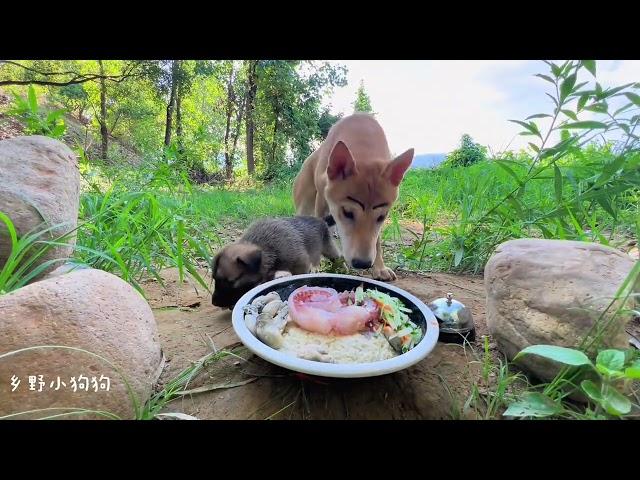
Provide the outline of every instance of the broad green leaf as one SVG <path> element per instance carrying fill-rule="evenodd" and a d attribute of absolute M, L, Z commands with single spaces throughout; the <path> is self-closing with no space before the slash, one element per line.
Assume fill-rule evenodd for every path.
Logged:
<path fill-rule="evenodd" d="M 528 120 L 538 118 L 544 118 L 548 117 L 551 118 L 552 116 L 553 115 L 545 114 L 535 114 L 526 118 L 525 120 Z"/>
<path fill-rule="evenodd" d="M 592 364 L 588 357 L 581 351 L 564 347 L 549 345 L 532 345 L 524 349 L 515 356 L 514 361 L 526 354 L 532 354 L 556 361 L 563 364 L 573 366 L 592 365 Z"/>
<path fill-rule="evenodd" d="M 603 366 L 610 370 L 622 371 L 625 361 L 625 356 L 623 351 L 612 349 L 602 350 L 597 356 L 596 361 L 596 366 Z"/>
<path fill-rule="evenodd" d="M 562 125 L 561 128 L 566 129 L 605 129 L 608 127 L 605 123 L 594 121 L 578 121 L 580 122 L 569 123 Z"/>
<path fill-rule="evenodd" d="M 38 108 L 36 95 L 34 87 L 30 84 L 28 91 L 28 97 L 29 107 L 32 113 L 36 113 L 38 112 Z"/>
<path fill-rule="evenodd" d="M 608 413 L 619 416 L 628 414 L 631 410 L 632 405 L 629 399 L 613 387 L 607 386 L 604 391 L 602 403 Z"/>
<path fill-rule="evenodd" d="M 634 379 L 640 379 L 640 360 L 637 360 L 630 366 L 626 368 L 624 373 L 627 378 Z"/>
<path fill-rule="evenodd" d="M 601 102 L 592 104 L 584 108 L 585 110 L 592 111 L 599 113 L 607 113 L 608 111 L 608 105 L 605 100 Z"/>
<path fill-rule="evenodd" d="M 55 110 L 49 113 L 46 118 L 47 122 L 52 123 L 54 122 L 65 114 L 66 110 L 62 109 L 58 109 L 60 110 Z"/>
<path fill-rule="evenodd" d="M 598 98 L 600 98 L 603 92 L 602 86 L 597 82 L 596 81 L 595 96 Z"/>
<path fill-rule="evenodd" d="M 509 405 L 503 416 L 519 417 L 546 417 L 559 414 L 563 411 L 562 405 L 543 394 L 536 392 L 527 392 L 517 401 Z"/>
<path fill-rule="evenodd" d="M 584 60 L 583 59 L 582 64 L 595 78 L 596 76 L 596 61 L 594 60 Z"/>
<path fill-rule="evenodd" d="M 455 251 L 454 262 L 454 266 L 456 266 L 457 267 L 460 263 L 463 257 L 463 249 L 458 249 Z"/>
<path fill-rule="evenodd" d="M 625 89 L 633 85 L 629 83 L 624 85 L 623 85 L 609 89 L 608 89 L 602 93 L 602 97 L 605 98 L 613 96 L 617 96 L 622 95 L 620 92 Z"/>
<path fill-rule="evenodd" d="M 52 130 L 50 135 L 54 138 L 58 138 L 62 136 L 64 134 L 65 130 L 65 126 L 64 124 L 60 124 L 55 127 Z"/>
<path fill-rule="evenodd" d="M 550 77 L 546 75 L 542 74 L 536 74 L 534 75 L 545 80 L 555 85 L 555 81 Z"/>
<path fill-rule="evenodd" d="M 577 111 L 581 111 L 584 107 L 589 98 L 589 96 L 588 94 L 584 94 L 580 96 L 580 97 L 577 104 Z"/>
<path fill-rule="evenodd" d="M 573 90 L 577 77 L 575 73 L 568 76 L 562 83 L 560 87 L 560 98 L 561 104 Z"/>
<path fill-rule="evenodd" d="M 629 92 L 625 93 L 625 94 L 630 101 L 634 104 L 638 106 L 640 106 L 640 95 L 633 93 Z"/>
<path fill-rule="evenodd" d="M 583 380 L 581 383 L 581 387 L 584 392 L 593 400 L 599 403 L 602 401 L 602 397 L 600 387 L 590 380 Z"/>
<path fill-rule="evenodd" d="M 541 152 L 540 151 L 539 147 L 536 145 L 530 142 L 528 142 L 528 145 L 537 153 Z"/>
<path fill-rule="evenodd" d="M 560 111 L 570 118 L 575 121 L 579 120 L 578 119 L 575 113 L 567 109 L 563 109 Z"/>
<path fill-rule="evenodd" d="M 525 122 L 517 120 L 508 120 L 514 123 L 516 123 L 522 126 L 527 129 L 530 133 L 539 137 L 542 139 L 542 136 L 536 124 L 532 122 Z"/>
<path fill-rule="evenodd" d="M 558 102 L 556 98 L 547 93 L 545 93 L 548 97 L 552 99 L 552 100 L 556 106 L 557 108 L 558 106 Z"/>
<path fill-rule="evenodd" d="M 554 186 L 557 203 L 562 203 L 562 195 L 563 179 L 562 174 L 558 166 L 554 164 Z"/>

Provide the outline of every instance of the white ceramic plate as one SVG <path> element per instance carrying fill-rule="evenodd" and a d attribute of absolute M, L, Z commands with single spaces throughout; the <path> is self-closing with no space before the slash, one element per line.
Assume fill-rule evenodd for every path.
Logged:
<path fill-rule="evenodd" d="M 332 274 L 308 274 L 281 278 L 262 284 L 243 295 L 234 307 L 232 314 L 232 322 L 234 330 L 244 345 L 256 355 L 276 365 L 295 371 L 323 377 L 352 378 L 378 376 L 398 371 L 414 365 L 425 358 L 435 347 L 439 334 L 439 326 L 437 320 L 429 308 L 421 301 L 409 293 L 390 284 L 355 276 Z M 376 288 L 401 299 L 407 308 L 412 309 L 411 319 L 416 323 L 422 324 L 424 335 L 420 342 L 410 351 L 393 358 L 381 361 L 368 363 L 334 364 L 301 359 L 274 349 L 264 343 L 252 334 L 245 324 L 243 307 L 259 296 L 274 290 L 287 289 L 291 290 L 306 285 L 328 287 L 341 291 L 354 288 L 363 283 L 369 288 Z"/>

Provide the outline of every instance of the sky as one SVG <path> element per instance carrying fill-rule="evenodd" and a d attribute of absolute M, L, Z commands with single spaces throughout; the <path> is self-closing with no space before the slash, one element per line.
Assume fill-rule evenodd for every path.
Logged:
<path fill-rule="evenodd" d="M 449 152 L 457 147 L 462 134 L 469 133 L 477 143 L 489 146 L 493 152 L 524 148 L 533 138 L 517 134 L 523 129 L 508 119 L 524 120 L 527 116 L 538 113 L 551 113 L 554 105 L 545 94 L 553 85 L 533 75 L 548 72 L 548 67 L 543 61 L 408 61 L 390 60 L 386 61 L 337 61 L 332 63 L 345 65 L 348 69 L 347 78 L 348 86 L 336 89 L 324 102 L 334 112 L 352 113 L 356 91 L 362 79 L 378 120 L 385 130 L 392 153 L 399 153 L 413 147 L 416 154 Z M 604 87 L 616 86 L 632 82 L 640 82 L 640 61 L 632 60 L 614 61 L 597 61 L 597 80 Z M 585 70 L 578 81 L 593 81 L 593 77 Z M 597 114 L 586 111 L 581 120 L 596 119 Z M 546 122 L 537 120 L 542 130 Z"/>

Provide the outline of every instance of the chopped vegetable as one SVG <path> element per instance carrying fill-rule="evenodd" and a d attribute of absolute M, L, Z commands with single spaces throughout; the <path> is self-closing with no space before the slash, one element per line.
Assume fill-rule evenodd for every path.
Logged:
<path fill-rule="evenodd" d="M 361 285 L 356 288 L 355 293 L 355 303 L 356 305 L 360 305 L 364 302 L 365 298 L 364 290 L 362 285 Z"/>
<path fill-rule="evenodd" d="M 358 287 L 355 292 L 356 304 L 361 304 L 368 298 L 373 299 L 380 308 L 381 319 L 385 324 L 382 331 L 393 346 L 405 353 L 410 350 L 419 342 L 422 337 L 422 330 L 410 320 L 406 312 L 411 312 L 411 310 L 405 307 L 399 299 L 373 289 L 363 290 L 362 287 Z"/>

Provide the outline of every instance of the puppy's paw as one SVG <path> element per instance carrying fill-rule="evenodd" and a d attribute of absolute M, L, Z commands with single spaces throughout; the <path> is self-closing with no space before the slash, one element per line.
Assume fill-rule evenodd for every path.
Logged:
<path fill-rule="evenodd" d="M 373 267 L 372 272 L 372 277 L 377 280 L 388 281 L 396 281 L 397 277 L 394 271 L 388 267 L 384 266 L 385 267 L 379 268 Z"/>
<path fill-rule="evenodd" d="M 292 276 L 292 273 L 288 271 L 276 271 L 274 275 L 274 279 L 282 278 L 285 277 Z"/>

